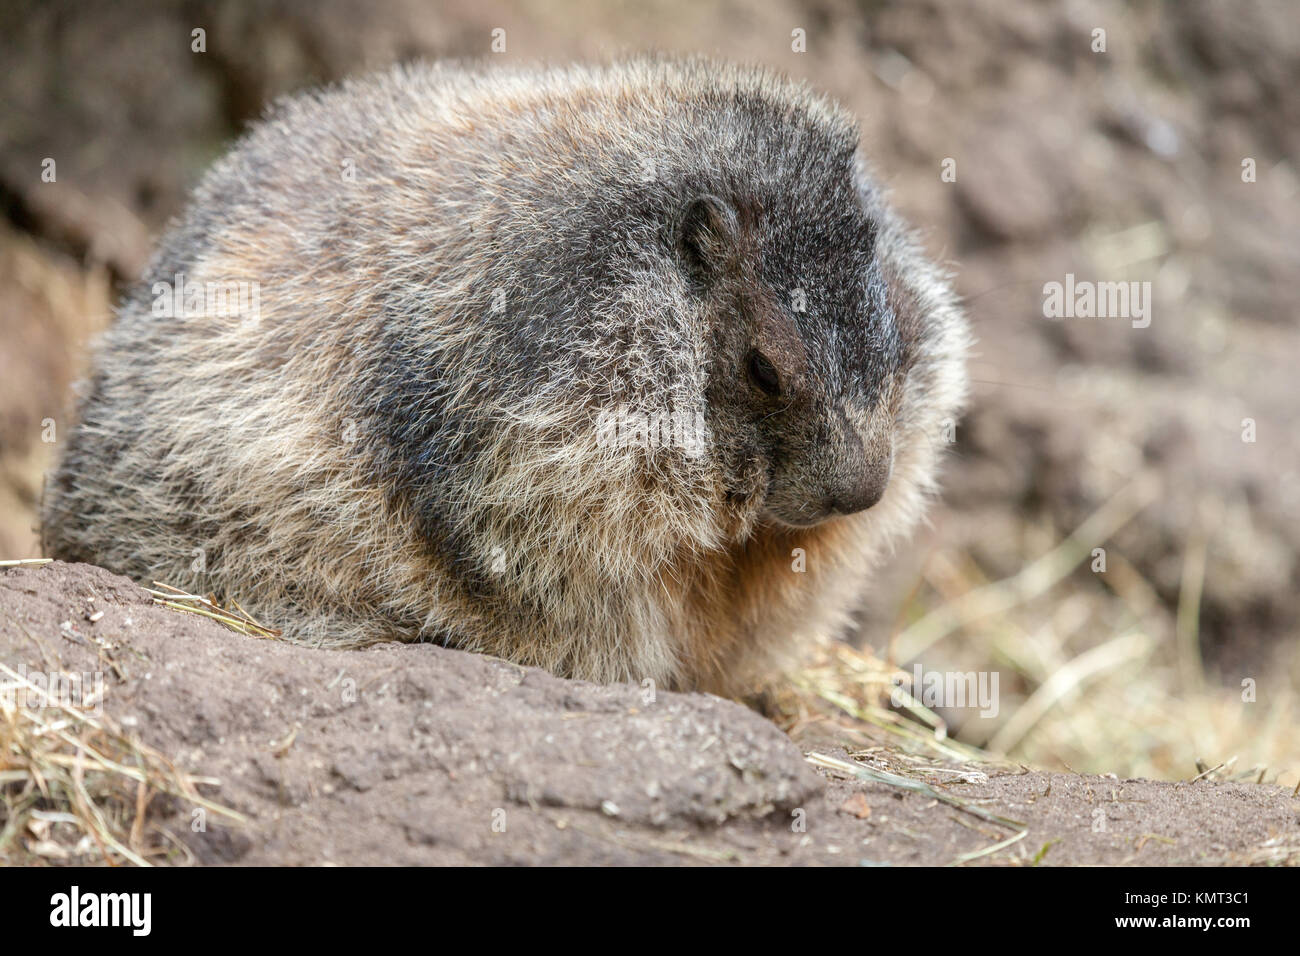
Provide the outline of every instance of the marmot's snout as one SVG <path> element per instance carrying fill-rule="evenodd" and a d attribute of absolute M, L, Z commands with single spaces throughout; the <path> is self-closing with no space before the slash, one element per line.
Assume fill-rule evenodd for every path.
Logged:
<path fill-rule="evenodd" d="M 841 515 L 847 515 L 866 510 L 878 504 L 885 494 L 892 472 L 892 453 L 888 455 L 877 455 L 871 460 L 865 461 L 841 476 L 831 491 L 829 507 L 832 512 Z"/>
<path fill-rule="evenodd" d="M 840 415 L 838 424 L 818 430 L 816 437 L 803 446 L 804 455 L 777 461 L 765 504 L 766 515 L 778 523 L 798 527 L 807 527 L 835 517 L 856 514 L 876 506 L 883 499 L 892 476 L 894 458 L 892 438 L 886 434 L 860 433 L 848 416 Z"/>
<path fill-rule="evenodd" d="M 889 415 L 887 409 L 878 407 L 865 426 L 852 415 L 843 416 L 841 429 L 846 439 L 837 446 L 831 478 L 827 490 L 829 512 L 833 515 L 850 515 L 872 508 L 883 499 L 892 476 L 894 459 L 894 438 L 881 420 Z"/>

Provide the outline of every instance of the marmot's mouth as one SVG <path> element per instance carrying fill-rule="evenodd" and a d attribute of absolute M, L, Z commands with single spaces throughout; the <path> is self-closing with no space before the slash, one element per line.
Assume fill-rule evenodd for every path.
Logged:
<path fill-rule="evenodd" d="M 765 501 L 760 516 L 766 523 L 789 529 L 806 529 L 818 525 L 831 518 L 839 516 L 829 501 L 820 503 L 805 501 L 785 502 L 777 495 Z"/>
<path fill-rule="evenodd" d="M 801 515 L 793 516 L 776 512 L 770 509 L 765 509 L 761 515 L 766 523 L 789 530 L 804 530 L 818 526 L 831 519 L 843 516 L 833 511 L 823 511 L 816 515 L 805 516 Z"/>
<path fill-rule="evenodd" d="M 806 529 L 833 519 L 861 513 L 874 508 L 884 497 L 892 476 L 892 457 L 883 475 L 872 476 L 858 485 L 851 486 L 842 493 L 829 494 L 819 499 L 798 498 L 792 501 L 779 490 L 765 498 L 760 518 L 768 523 L 791 528 Z"/>
<path fill-rule="evenodd" d="M 771 528 L 786 532 L 793 532 L 809 530 L 819 526 L 825 521 L 816 521 L 805 523 L 795 523 L 769 515 L 765 515 L 766 520 L 761 522 Z"/>

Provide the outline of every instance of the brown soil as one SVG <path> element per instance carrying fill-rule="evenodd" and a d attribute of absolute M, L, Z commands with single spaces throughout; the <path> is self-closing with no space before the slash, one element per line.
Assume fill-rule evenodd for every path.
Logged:
<path fill-rule="evenodd" d="M 927 796 L 814 771 L 795 744 L 765 719 L 738 704 L 705 695 L 664 693 L 647 702 L 640 687 L 590 685 L 432 645 L 390 645 L 359 652 L 325 651 L 246 637 L 207 620 L 157 606 L 131 581 L 91 566 L 57 564 L 0 571 L 0 662 L 32 671 L 102 672 L 107 685 L 104 713 L 186 769 L 221 780 L 204 795 L 248 816 L 247 825 L 190 830 L 190 809 L 177 801 L 159 806 L 198 862 L 250 864 L 944 864 L 1004 841 L 1016 831 Z M 1279 787 L 1210 782 L 1168 783 L 968 765 L 911 774 L 981 810 L 1025 823 L 1027 836 L 974 862 L 982 864 L 1192 864 L 1260 862 L 1300 857 L 1300 800 Z M 900 772 L 899 755 L 882 752 L 866 765 Z"/>

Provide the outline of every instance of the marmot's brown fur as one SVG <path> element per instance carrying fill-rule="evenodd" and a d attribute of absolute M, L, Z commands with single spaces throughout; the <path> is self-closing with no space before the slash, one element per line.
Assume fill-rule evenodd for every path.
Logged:
<path fill-rule="evenodd" d="M 44 529 L 53 555 L 231 598 L 299 641 L 344 647 L 387 639 L 434 640 L 595 681 L 654 680 L 662 686 L 740 693 L 780 648 L 842 628 L 860 595 L 869 565 L 918 518 L 965 387 L 966 326 L 948 283 L 886 207 L 860 156 L 854 121 L 825 98 L 765 72 L 708 62 L 649 59 L 601 67 L 552 70 L 408 66 L 283 103 L 210 172 L 100 346 L 75 432 L 49 488 Z"/>

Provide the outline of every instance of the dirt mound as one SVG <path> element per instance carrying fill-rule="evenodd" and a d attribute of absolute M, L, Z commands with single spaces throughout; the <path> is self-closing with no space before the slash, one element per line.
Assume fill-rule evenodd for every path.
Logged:
<path fill-rule="evenodd" d="M 1294 795 L 1277 787 L 1207 782 L 1173 784 L 970 766 L 940 768 L 882 748 L 854 764 L 843 751 L 829 753 L 816 771 L 793 742 L 755 712 L 715 697 L 565 681 L 542 672 L 431 645 L 390 645 L 359 652 L 324 651 L 246 637 L 205 619 L 156 606 L 148 593 L 124 578 L 90 566 L 57 564 L 0 571 L 0 663 L 27 676 L 60 672 L 104 675 L 104 714 L 184 769 L 221 781 L 203 788 L 204 796 L 246 816 L 247 824 L 226 827 L 215 817 L 198 833 L 184 800 L 161 801 L 151 811 L 171 817 L 170 832 L 198 862 L 256 864 L 490 864 L 720 862 L 769 864 L 944 863 L 1018 839 L 977 860 L 992 863 L 1044 861 L 1161 864 L 1284 859 L 1300 855 L 1300 820 Z M 0 846 L 0 854 L 19 860 L 43 846 L 76 845 L 82 834 L 61 821 Z M 0 818 L 29 783 L 0 775 Z M 882 781 L 858 780 L 834 769 L 838 760 Z M 0 752 L 0 771 L 15 755 Z M 68 859 L 99 859 L 94 850 Z"/>

